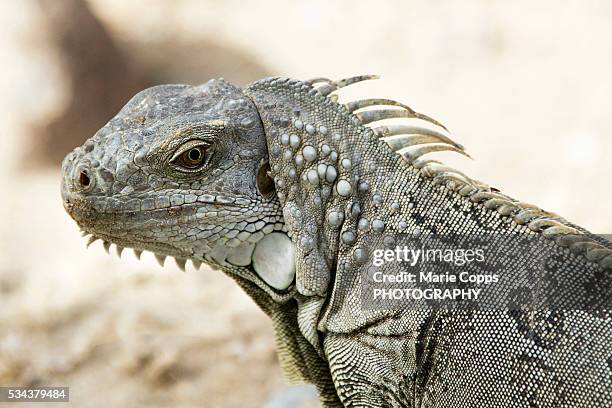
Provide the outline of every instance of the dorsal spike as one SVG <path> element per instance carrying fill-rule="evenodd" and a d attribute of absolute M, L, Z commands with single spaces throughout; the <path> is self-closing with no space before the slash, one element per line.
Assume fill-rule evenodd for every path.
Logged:
<path fill-rule="evenodd" d="M 108 241 L 104 241 L 103 243 L 103 247 L 105 251 L 109 254 L 110 254 L 110 249 L 111 243 Z"/>
<path fill-rule="evenodd" d="M 472 158 L 464 151 L 454 146 L 446 144 L 427 144 L 429 145 L 420 146 L 411 150 L 403 151 L 407 149 L 401 149 L 397 152 L 404 155 L 408 161 L 410 163 L 422 156 L 426 154 L 434 152 L 447 151 L 453 151 L 461 154 L 467 156 L 465 157 Z"/>
<path fill-rule="evenodd" d="M 327 96 L 330 94 L 334 91 L 338 89 L 336 85 L 333 83 L 327 83 L 315 89 L 323 96 Z"/>
<path fill-rule="evenodd" d="M 336 90 L 350 85 L 356 83 L 367 80 L 376 79 L 380 77 L 377 75 L 360 75 L 362 76 L 357 76 L 338 80 L 327 83 L 317 88 L 317 91 L 324 96 L 327 96 Z"/>
<path fill-rule="evenodd" d="M 373 122 L 387 119 L 404 118 L 412 118 L 416 117 L 409 111 L 403 110 L 380 109 L 378 110 L 372 110 L 361 112 L 355 114 L 362 124 L 366 125 Z"/>
<path fill-rule="evenodd" d="M 347 110 L 351 113 L 355 111 L 366 107 L 387 105 L 388 106 L 396 106 L 404 108 L 408 110 L 412 111 L 412 109 L 405 105 L 397 101 L 389 99 L 373 98 L 375 99 L 368 99 L 353 101 L 346 103 Z"/>
<path fill-rule="evenodd" d="M 115 247 L 115 251 L 119 259 L 120 258 L 121 258 L 122 253 L 124 249 L 124 247 L 117 245 Z"/>
<path fill-rule="evenodd" d="M 442 140 L 438 137 L 429 135 L 411 134 L 413 135 L 398 135 L 382 138 L 381 140 L 385 141 L 390 148 L 394 151 L 398 151 L 399 149 L 418 145 L 436 143 L 445 143 L 446 141 Z"/>
<path fill-rule="evenodd" d="M 412 118 L 421 119 L 430 122 L 447 130 L 442 124 L 427 116 L 411 110 L 405 109 L 380 109 L 378 110 L 372 110 L 361 112 L 355 114 L 364 126 L 365 125 L 377 121 L 388 119 L 405 118 Z"/>
<path fill-rule="evenodd" d="M 438 160 L 430 159 L 416 159 L 411 165 L 417 169 L 420 169 L 426 166 L 433 164 L 438 164 L 443 165 L 443 163 Z"/>
<path fill-rule="evenodd" d="M 434 119 L 426 115 L 417 112 L 409 108 L 403 109 L 386 109 L 372 110 L 361 112 L 355 114 L 364 125 L 373 122 L 388 119 L 407 118 L 420 119 L 440 127 L 447 131 L 449 130 L 443 125 Z"/>
<path fill-rule="evenodd" d="M 443 184 L 450 180 L 458 182 L 460 186 L 467 185 L 471 185 L 470 180 L 466 178 L 455 172 L 442 172 L 433 177 L 433 184 L 436 185 Z"/>
<path fill-rule="evenodd" d="M 380 126 L 373 129 L 376 134 L 383 138 L 400 134 L 415 135 L 428 135 L 436 137 L 440 139 L 440 141 L 450 144 L 463 149 L 463 146 L 452 140 L 444 131 L 433 128 L 420 125 L 416 123 L 414 124 L 393 124 Z"/>
<path fill-rule="evenodd" d="M 311 86 L 315 84 L 324 82 L 327 83 L 331 83 L 332 81 L 331 79 L 322 77 L 315 77 L 317 78 L 312 78 L 304 81 L 304 83 Z"/>
<path fill-rule="evenodd" d="M 356 83 L 368 80 L 378 79 L 381 77 L 378 75 L 359 75 L 361 76 L 356 76 L 335 81 L 334 80 L 334 84 L 338 87 L 336 88 L 342 88 L 353 84 Z"/>
<path fill-rule="evenodd" d="M 195 269 L 200 269 L 200 268 L 202 264 L 202 262 L 198 260 L 192 258 L 191 261 Z"/>
<path fill-rule="evenodd" d="M 429 174 L 449 173 L 449 172 L 458 174 L 471 182 L 471 178 L 462 172 L 458 170 L 440 163 L 432 161 L 422 168 L 422 170 Z"/>

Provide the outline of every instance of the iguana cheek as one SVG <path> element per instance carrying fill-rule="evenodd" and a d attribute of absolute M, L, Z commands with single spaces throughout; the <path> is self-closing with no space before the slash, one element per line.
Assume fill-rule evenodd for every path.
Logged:
<path fill-rule="evenodd" d="M 252 261 L 253 268 L 258 275 L 263 280 L 270 286 L 278 290 L 284 290 L 288 288 L 294 280 L 296 270 L 295 265 L 293 245 L 290 238 L 285 233 L 272 233 L 267 235 L 258 242 L 253 252 Z"/>

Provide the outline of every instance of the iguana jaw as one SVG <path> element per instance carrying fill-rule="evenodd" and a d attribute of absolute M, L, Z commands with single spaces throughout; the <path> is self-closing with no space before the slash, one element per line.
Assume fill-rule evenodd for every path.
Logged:
<path fill-rule="evenodd" d="M 105 249 L 109 254 L 112 245 L 114 245 L 116 254 L 120 257 L 125 248 L 131 248 L 139 259 L 144 251 L 148 251 L 154 254 L 159 263 L 163 267 L 165 258 L 173 257 L 180 268 L 184 271 L 186 261 L 190 260 L 197 270 L 203 262 L 216 269 L 225 270 L 238 275 L 267 289 L 275 295 L 282 297 L 292 290 L 295 271 L 294 264 L 288 260 L 293 256 L 292 247 L 283 248 L 279 241 L 285 244 L 288 239 L 284 233 L 273 233 L 255 245 L 243 246 L 235 248 L 228 248 L 220 244 L 216 246 L 209 252 L 205 254 L 197 254 L 182 247 L 160 242 L 152 241 L 140 231 L 133 230 L 127 238 L 120 235 L 109 235 L 106 228 L 101 228 L 99 224 L 92 224 L 90 218 L 84 222 L 77 222 L 88 247 L 96 241 L 101 240 Z M 65 203 L 66 210 L 74 219 L 79 219 L 77 206 L 70 203 Z"/>
<path fill-rule="evenodd" d="M 108 252 L 111 244 L 115 244 L 117 252 L 120 255 L 124 248 L 132 248 L 138 255 L 145 250 L 152 252 L 159 256 L 172 256 L 185 259 L 189 257 L 184 249 L 162 242 L 155 242 L 150 235 L 150 230 L 138 228 L 138 224 L 134 220 L 136 214 L 105 213 L 97 212 L 86 199 L 68 196 L 63 186 L 62 193 L 64 200 L 64 207 L 67 212 L 77 223 L 87 241 L 87 246 L 98 240 L 103 240 L 105 248 Z M 149 215 L 153 216 L 155 212 L 149 212 Z"/>
<path fill-rule="evenodd" d="M 294 270 L 291 263 L 278 265 L 270 262 L 277 259 L 279 244 L 289 240 L 284 234 L 272 232 L 276 229 L 282 231 L 284 227 L 282 222 L 266 230 L 266 234 L 256 240 L 247 239 L 238 245 L 227 246 L 228 236 L 212 239 L 193 240 L 187 239 L 172 239 L 178 236 L 174 231 L 188 230 L 194 226 L 203 231 L 242 222 L 245 213 L 250 211 L 252 203 L 245 197 L 221 198 L 204 196 L 196 202 L 138 211 L 125 208 L 113 209 L 112 202 L 117 197 L 106 197 L 102 195 L 87 196 L 88 189 L 83 189 L 74 173 L 82 170 L 84 161 L 78 158 L 81 153 L 77 151 L 68 157 L 64 166 L 64 176 L 61 189 L 64 206 L 69 215 L 76 221 L 84 235 L 88 238 L 88 245 L 97 240 L 102 240 L 108 252 L 111 244 L 115 244 L 117 253 L 121 254 L 124 248 L 133 248 L 138 256 L 145 250 L 153 252 L 162 264 L 165 257 L 170 256 L 175 258 L 179 267 L 184 268 L 186 260 L 190 260 L 198 267 L 203 261 L 220 268 L 241 268 L 260 277 L 265 284 L 276 290 L 283 291 L 290 287 L 293 280 Z M 155 193 L 145 193 L 130 196 L 129 201 L 139 201 L 140 205 Z M 90 171 L 90 183 L 94 183 L 95 175 Z M 75 166 L 75 170 L 71 169 L 72 162 L 80 163 Z M 224 215 L 219 215 L 220 211 L 224 211 Z M 158 191 L 157 196 L 163 193 Z"/>

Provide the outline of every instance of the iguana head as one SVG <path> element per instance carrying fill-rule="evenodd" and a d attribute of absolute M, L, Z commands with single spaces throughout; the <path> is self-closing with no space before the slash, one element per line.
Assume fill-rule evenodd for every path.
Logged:
<path fill-rule="evenodd" d="M 172 85 L 156 86 L 140 92 L 107 124 L 85 143 L 67 155 L 63 162 L 62 195 L 65 208 L 86 234 L 91 234 L 90 243 L 101 238 L 107 250 L 111 243 L 117 244 L 118 253 L 125 247 L 133 248 L 138 255 L 144 250 L 153 251 L 161 261 L 167 256 L 175 257 L 182 268 L 188 258 L 197 266 L 202 261 L 234 272 L 269 291 L 287 290 L 292 282 L 294 270 L 290 267 L 276 268 L 268 262 L 283 262 L 283 257 L 270 256 L 285 247 L 285 256 L 292 257 L 289 239 L 279 232 L 284 230 L 282 212 L 270 178 L 264 131 L 255 105 L 240 89 L 222 80 L 212 80 L 202 86 Z"/>

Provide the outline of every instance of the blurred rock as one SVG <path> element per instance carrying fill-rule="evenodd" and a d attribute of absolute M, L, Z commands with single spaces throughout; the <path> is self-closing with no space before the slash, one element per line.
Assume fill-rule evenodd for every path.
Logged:
<path fill-rule="evenodd" d="M 37 2 L 45 14 L 49 45 L 56 50 L 64 70 L 67 81 L 68 102 L 65 108 L 57 117 L 34 124 L 29 136 L 27 156 L 34 155 L 36 160 L 27 160 L 28 167 L 35 163 L 57 166 L 68 152 L 80 145 L 115 115 L 132 96 L 141 90 L 152 85 L 168 83 L 202 83 L 213 77 L 222 76 L 238 84 L 244 84 L 267 75 L 269 71 L 254 61 L 252 57 L 220 45 L 203 41 L 170 41 L 166 40 L 139 42 L 115 39 L 98 18 L 94 15 L 86 2 L 81 0 L 47 1 L 41 0 Z"/>
<path fill-rule="evenodd" d="M 147 77 L 139 74 L 137 69 L 130 64 L 102 24 L 91 12 L 86 2 L 79 0 L 49 1 L 42 0 L 38 3 L 43 10 L 47 24 L 45 28 L 50 46 L 56 49 L 62 64 L 68 84 L 69 99 L 64 111 L 50 121 L 36 124 L 29 136 L 32 140 L 29 147 L 36 157 L 38 162 L 57 166 L 65 154 L 78 145 L 108 121 L 121 106 L 135 93 L 152 83 Z"/>

